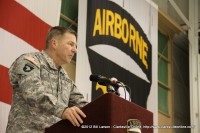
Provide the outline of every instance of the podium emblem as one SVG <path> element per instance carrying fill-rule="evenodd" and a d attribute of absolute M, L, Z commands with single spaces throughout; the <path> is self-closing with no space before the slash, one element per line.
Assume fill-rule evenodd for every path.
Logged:
<path fill-rule="evenodd" d="M 128 119 L 127 122 L 127 133 L 141 133 L 141 121 L 137 119 Z"/>

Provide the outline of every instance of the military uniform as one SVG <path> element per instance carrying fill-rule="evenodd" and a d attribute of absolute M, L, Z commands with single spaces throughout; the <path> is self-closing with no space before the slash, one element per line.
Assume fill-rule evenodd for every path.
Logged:
<path fill-rule="evenodd" d="M 9 116 L 7 128 L 6 133 L 37 133 L 44 132 L 45 128 L 50 126 L 61 120 L 61 116 L 66 107 L 70 107 L 74 106 L 81 107 L 87 104 L 82 95 L 78 90 L 73 81 L 69 79 L 68 75 L 65 72 L 62 67 L 58 68 L 56 66 L 52 59 L 43 51 L 41 52 L 31 53 L 22 55 L 14 62 L 9 70 L 9 75 L 11 84 L 13 88 L 13 99 Z"/>

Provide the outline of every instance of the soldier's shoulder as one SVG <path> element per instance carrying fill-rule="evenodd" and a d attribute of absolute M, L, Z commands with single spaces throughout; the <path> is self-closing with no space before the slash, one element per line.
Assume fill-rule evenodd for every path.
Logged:
<path fill-rule="evenodd" d="M 38 57 L 37 59 L 37 54 L 38 56 L 39 52 L 34 52 L 36 53 L 26 53 L 19 56 L 13 63 L 9 69 L 9 73 L 13 73 L 20 74 L 29 73 L 29 74 L 35 70 L 41 69 L 40 68 L 40 62 Z"/>
<path fill-rule="evenodd" d="M 19 63 L 25 62 L 29 62 L 29 63 L 34 65 L 39 68 L 40 66 L 40 58 L 37 58 L 40 56 L 40 52 L 36 52 L 32 53 L 28 53 L 22 54 L 17 60 L 16 58 L 16 62 L 21 62 Z"/>

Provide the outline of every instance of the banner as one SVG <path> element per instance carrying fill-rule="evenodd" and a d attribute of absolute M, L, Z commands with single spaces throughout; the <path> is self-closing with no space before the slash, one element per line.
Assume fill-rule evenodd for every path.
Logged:
<path fill-rule="evenodd" d="M 9 80 L 8 74 L 8 70 L 11 65 L 18 56 L 24 53 L 33 52 L 39 51 L 45 48 L 45 42 L 47 33 L 51 26 L 58 25 L 61 5 L 61 0 L 56 0 L 51 2 L 48 0 L 38 1 L 32 0 L 26 1 L 28 0 L 19 0 L 15 1 L 11 0 L 0 0 L 0 38 L 1 42 L 0 47 L 0 102 L 0 133 L 4 133 L 6 128 L 9 110 L 10 110 L 10 106 L 12 99 L 12 89 Z M 48 6 L 45 5 L 48 3 Z"/>
<path fill-rule="evenodd" d="M 115 77 L 130 88 L 125 91 L 121 90 L 122 95 L 128 100 L 127 96 L 130 96 L 131 101 L 149 110 L 154 113 L 154 124 L 157 124 L 157 37 L 158 33 L 157 24 L 157 6 L 149 1 L 141 0 L 121 0 L 116 1 L 106 0 L 87 0 L 79 1 L 79 12 L 78 43 L 78 47 L 76 73 L 76 83 L 79 87 L 84 89 L 83 92 L 88 99 L 92 101 L 97 97 L 107 92 L 106 87 L 98 84 L 98 83 L 89 81 L 90 74 L 101 75 L 110 78 Z"/>

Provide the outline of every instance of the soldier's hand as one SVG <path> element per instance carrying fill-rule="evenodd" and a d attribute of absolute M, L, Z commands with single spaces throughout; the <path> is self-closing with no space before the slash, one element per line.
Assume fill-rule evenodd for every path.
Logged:
<path fill-rule="evenodd" d="M 74 126 L 78 126 L 79 127 L 81 123 L 82 125 L 83 121 L 81 117 L 85 118 L 86 116 L 78 107 L 74 106 L 69 108 L 68 108 L 64 111 L 62 115 L 62 119 L 66 119 L 70 121 Z"/>

